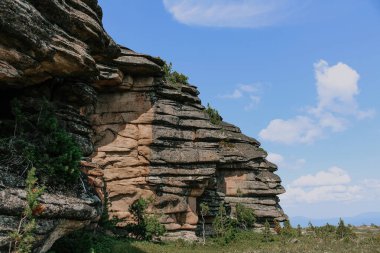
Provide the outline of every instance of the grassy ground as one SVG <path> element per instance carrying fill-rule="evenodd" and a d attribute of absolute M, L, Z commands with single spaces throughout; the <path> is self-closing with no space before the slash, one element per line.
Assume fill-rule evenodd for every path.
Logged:
<path fill-rule="evenodd" d="M 89 252 L 98 253 L 267 253 L 289 253 L 293 252 L 302 253 L 348 253 L 352 252 L 359 253 L 380 253 L 380 229 L 364 227 L 354 229 L 357 235 L 355 239 L 344 239 L 338 240 L 331 236 L 324 237 L 324 239 L 309 235 L 305 235 L 288 238 L 278 236 L 274 236 L 274 240 L 270 242 L 264 242 L 261 234 L 250 232 L 242 232 L 237 234 L 234 241 L 226 245 L 217 242 L 209 239 L 205 245 L 198 243 L 189 243 L 182 241 L 159 243 L 132 241 L 123 239 L 117 239 L 105 236 L 97 237 L 90 249 L 81 249 L 71 244 L 76 249 L 63 249 L 64 245 L 58 246 L 59 250 L 54 251 L 57 253 L 63 253 L 80 252 L 85 253 Z M 84 242 L 85 246 L 89 245 Z"/>

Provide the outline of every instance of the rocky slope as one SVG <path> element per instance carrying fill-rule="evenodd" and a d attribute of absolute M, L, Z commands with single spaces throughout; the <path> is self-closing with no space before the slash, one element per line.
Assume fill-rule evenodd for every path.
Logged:
<path fill-rule="evenodd" d="M 10 119 L 10 100 L 16 96 L 24 101 L 32 101 L 46 97 L 57 106 L 56 114 L 62 124 L 79 143 L 89 162 L 83 162 L 83 170 L 91 175 L 88 182 L 95 187 L 99 197 L 103 198 L 102 188 L 104 179 L 110 205 L 109 210 L 111 215 L 125 220 L 122 227 L 130 218 L 128 207 L 140 197 L 154 199 L 149 211 L 161 214 L 161 222 L 165 224 L 169 232 L 167 237 L 179 237 L 194 238 L 198 225 L 199 205 L 203 202 L 210 204 L 211 210 L 207 220 L 210 225 L 220 204 L 225 205 L 233 213 L 235 204 L 241 203 L 255 210 L 259 227 L 266 219 L 282 221 L 287 218 L 279 205 L 278 195 L 284 192 L 280 178 L 274 174 L 277 167 L 266 160 L 266 154 L 258 141 L 241 133 L 239 128 L 224 122 L 219 125 L 212 124 L 200 101 L 196 86 L 166 82 L 162 69 L 164 62 L 158 58 L 136 53 L 129 49 L 115 44 L 103 29 L 101 22 L 102 14 L 96 0 L 38 0 L 1 0 L 0 5 L 0 81 L 1 99 L 0 122 Z M 73 209 L 80 214 L 85 210 L 91 210 L 91 215 L 80 217 L 65 214 L 70 212 L 70 204 L 61 203 L 60 212 L 46 217 L 46 222 L 62 221 L 76 224 L 65 230 L 65 233 L 93 220 L 99 215 L 99 201 L 86 202 L 88 197 L 78 195 L 73 197 L 80 206 Z M 2 184 L 0 203 L 0 237 L 6 235 L 10 218 L 14 220 L 23 200 L 21 186 Z M 51 233 L 58 225 L 52 225 L 52 230 L 46 230 L 40 245 L 49 245 L 64 232 Z M 18 205 L 8 205 L 6 200 L 16 196 Z M 4 176 L 8 175 L 6 169 L 0 167 Z M 66 201 L 64 192 L 58 198 Z M 46 239 L 53 235 L 55 239 Z M 44 198 L 49 199 L 48 193 Z"/>

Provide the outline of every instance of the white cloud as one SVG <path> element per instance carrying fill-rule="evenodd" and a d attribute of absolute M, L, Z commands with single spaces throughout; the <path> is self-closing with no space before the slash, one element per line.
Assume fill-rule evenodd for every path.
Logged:
<path fill-rule="evenodd" d="M 307 1 L 303 0 L 218 0 L 162 0 L 167 11 L 179 22 L 188 25 L 192 25 L 214 27 L 228 27 L 251 28 L 255 28 L 273 25 L 286 19 L 304 6 Z"/>
<path fill-rule="evenodd" d="M 243 96 L 240 90 L 239 89 L 235 89 L 231 94 L 227 94 L 219 96 L 222 98 L 231 99 L 237 99 L 242 97 Z"/>
<path fill-rule="evenodd" d="M 344 170 L 335 166 L 324 171 L 320 171 L 313 175 L 306 175 L 298 178 L 286 186 L 287 191 L 284 195 L 282 199 L 285 203 L 314 203 L 330 201 L 340 202 L 341 201 L 351 201 L 363 199 L 365 195 L 365 188 L 362 184 L 360 185 L 351 184 L 351 176 Z"/>
<path fill-rule="evenodd" d="M 351 179 L 347 172 L 342 169 L 338 167 L 332 167 L 328 169 L 329 170 L 319 172 L 314 175 L 308 175 L 300 177 L 294 181 L 292 182 L 291 186 L 298 187 L 324 186 L 328 186 L 346 184 L 351 182 Z"/>
<path fill-rule="evenodd" d="M 361 115 L 360 117 L 372 115 L 369 111 L 360 111 L 355 97 L 359 94 L 359 87 L 358 82 L 361 76 L 352 67 L 340 62 L 335 65 L 330 67 L 327 61 L 321 60 L 315 64 L 314 63 L 317 90 L 318 94 L 318 103 L 317 107 L 312 109 L 311 112 L 317 115 L 322 114 L 321 118 L 326 112 L 357 116 Z"/>
<path fill-rule="evenodd" d="M 318 104 L 314 107 L 310 108 L 304 115 L 300 115 L 288 120 L 280 119 L 275 119 L 270 122 L 268 126 L 258 134 L 262 139 L 274 142 L 289 144 L 299 143 L 306 144 L 312 143 L 316 140 L 325 136 L 330 132 L 339 132 L 343 131 L 347 128 L 351 118 L 362 119 L 372 117 L 376 111 L 372 110 L 361 111 L 355 98 L 359 93 L 359 86 L 358 82 L 360 78 L 359 74 L 351 67 L 343 63 L 339 63 L 330 67 L 326 61 L 322 60 L 314 64 L 318 99 Z"/>
<path fill-rule="evenodd" d="M 362 188 L 356 185 L 352 186 L 342 185 L 332 185 L 328 186 L 321 186 L 312 188 L 308 190 L 300 187 L 288 187 L 286 192 L 283 196 L 281 200 L 287 204 L 296 203 L 314 203 L 330 201 L 338 202 L 345 201 L 351 201 L 358 200 L 362 198 L 361 192 Z"/>
<path fill-rule="evenodd" d="M 317 138 L 322 137 L 322 132 L 320 128 L 311 118 L 302 116 L 298 116 L 295 118 L 287 120 L 277 119 L 271 121 L 268 126 L 259 133 L 259 135 L 262 139 L 274 142 L 279 142 L 287 144 L 300 143 L 311 143 Z"/>
<path fill-rule="evenodd" d="M 368 199 L 373 201 L 376 200 L 380 200 L 380 179 L 366 179 L 362 181 L 361 184 L 366 189 L 368 190 L 368 194 L 365 195 Z"/>
<path fill-rule="evenodd" d="M 259 95 L 257 94 L 258 92 L 259 94 L 261 85 L 259 84 L 246 84 L 242 85 L 239 85 L 233 92 L 228 94 L 218 95 L 219 98 L 226 99 L 241 99 L 243 98 L 248 100 L 248 104 L 244 106 L 244 109 L 248 111 L 253 109 L 259 104 L 261 99 Z"/>
<path fill-rule="evenodd" d="M 282 168 L 295 170 L 298 169 L 303 168 L 306 163 L 306 160 L 304 159 L 285 159 L 285 157 L 283 155 L 275 153 L 269 153 L 266 159 L 271 162 L 275 164 L 279 167 Z"/>

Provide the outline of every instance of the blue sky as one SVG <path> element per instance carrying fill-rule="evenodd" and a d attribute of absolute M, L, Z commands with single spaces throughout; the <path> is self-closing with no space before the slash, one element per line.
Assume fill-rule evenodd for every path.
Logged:
<path fill-rule="evenodd" d="M 301 215 L 316 218 L 356 215 L 360 213 L 380 210 L 380 98 L 380 32 L 380 3 L 375 0 L 174 0 L 100 0 L 104 15 L 103 20 L 105 28 L 116 41 L 136 51 L 158 56 L 173 63 L 174 68 L 190 77 L 190 82 L 198 87 L 204 104 L 208 103 L 217 108 L 225 120 L 239 126 L 245 133 L 258 139 L 270 154 L 269 158 L 280 166 L 279 173 L 288 192 L 280 197 L 285 212 L 291 216 Z"/>

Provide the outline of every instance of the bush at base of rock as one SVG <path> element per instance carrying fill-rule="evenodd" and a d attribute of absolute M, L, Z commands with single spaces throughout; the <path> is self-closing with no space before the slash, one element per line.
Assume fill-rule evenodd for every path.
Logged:
<path fill-rule="evenodd" d="M 158 238 L 163 235 L 166 231 L 165 227 L 159 221 L 158 217 L 153 214 L 147 214 L 146 210 L 149 204 L 148 200 L 141 198 L 134 202 L 129 209 L 134 218 L 135 223 L 131 223 L 127 225 L 125 229 L 130 233 L 132 237 L 141 240 L 147 240 L 149 241 L 155 238 Z"/>
<path fill-rule="evenodd" d="M 247 207 L 240 203 L 239 202 L 236 206 L 236 217 L 239 228 L 240 227 L 244 229 L 252 228 L 253 227 L 255 222 L 256 222 L 256 218 L 253 210 L 252 209 Z"/>

